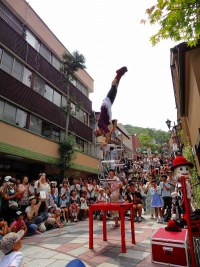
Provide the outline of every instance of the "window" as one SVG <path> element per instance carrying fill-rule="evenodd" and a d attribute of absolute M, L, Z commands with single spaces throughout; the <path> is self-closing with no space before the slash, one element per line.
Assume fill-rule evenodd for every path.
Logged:
<path fill-rule="evenodd" d="M 51 58 L 51 53 L 48 49 L 47 47 L 42 44 L 41 44 L 39 53 L 47 60 L 50 62 Z"/>
<path fill-rule="evenodd" d="M 42 135 L 46 137 L 51 138 L 51 124 L 47 123 L 43 121 L 42 124 Z"/>
<path fill-rule="evenodd" d="M 79 149 L 84 151 L 84 141 L 81 139 L 77 137 L 76 138 L 76 142 L 78 146 Z"/>
<path fill-rule="evenodd" d="M 16 121 L 16 108 L 13 106 L 7 103 L 6 104 L 5 106 L 3 118 L 8 121 L 12 123 L 15 123 Z"/>
<path fill-rule="evenodd" d="M 0 62 L 1 64 L 2 55 L 3 51 L 1 47 L 0 48 Z"/>
<path fill-rule="evenodd" d="M 51 136 L 52 140 L 59 142 L 60 136 L 60 129 L 58 127 L 54 126 L 52 126 L 52 135 Z"/>
<path fill-rule="evenodd" d="M 62 102 L 61 106 L 64 107 L 68 106 L 67 105 L 67 98 L 66 97 L 62 95 Z"/>
<path fill-rule="evenodd" d="M 53 100 L 53 89 L 49 86 L 46 84 L 45 86 L 44 97 L 50 101 L 52 102 Z"/>
<path fill-rule="evenodd" d="M 43 96 L 45 91 L 45 81 L 41 78 L 39 76 L 35 76 L 34 85 L 33 84 L 33 89 L 41 95 Z"/>
<path fill-rule="evenodd" d="M 61 106 L 61 94 L 60 94 L 55 91 L 54 90 L 53 99 L 53 103 L 59 107 Z"/>
<path fill-rule="evenodd" d="M 86 87 L 84 86 L 82 86 L 82 93 L 86 96 L 88 97 L 88 91 Z"/>
<path fill-rule="evenodd" d="M 82 91 L 82 85 L 78 80 L 76 83 L 76 87 L 81 91 Z"/>
<path fill-rule="evenodd" d="M 14 77 L 18 80 L 21 81 L 23 76 L 22 77 L 23 70 L 23 66 L 19 61 L 15 59 L 14 62 L 13 66 L 12 75 Z"/>
<path fill-rule="evenodd" d="M 22 81 L 26 86 L 31 87 L 32 73 L 30 70 L 25 67 L 24 66 L 23 76 L 23 80 Z"/>
<path fill-rule="evenodd" d="M 14 60 L 12 56 L 10 56 L 7 52 L 3 51 L 3 57 L 2 55 L 1 65 L 0 65 L 3 70 L 10 74 L 12 73 L 13 61 Z"/>
<path fill-rule="evenodd" d="M 52 54 L 51 62 L 54 67 L 59 71 L 60 71 L 61 65 L 61 63 L 59 59 L 58 59 Z"/>
<path fill-rule="evenodd" d="M 26 32 L 26 41 L 34 48 L 39 52 L 40 46 L 40 44 L 36 37 L 28 30 Z"/>
<path fill-rule="evenodd" d="M 71 114 L 75 116 L 76 114 L 76 107 L 74 103 L 71 103 Z"/>
<path fill-rule="evenodd" d="M 5 105 L 4 101 L 0 100 L 0 118 L 4 117 L 3 116 L 4 108 L 4 103 Z"/>
<path fill-rule="evenodd" d="M 70 82 L 76 87 L 76 79 L 71 78 Z"/>
<path fill-rule="evenodd" d="M 16 118 L 16 123 L 19 127 L 24 128 L 26 127 L 27 113 L 20 109 L 17 109 Z"/>
<path fill-rule="evenodd" d="M 42 126 L 42 120 L 32 115 L 30 117 L 30 121 L 29 128 L 30 130 L 39 134 L 41 134 Z"/>

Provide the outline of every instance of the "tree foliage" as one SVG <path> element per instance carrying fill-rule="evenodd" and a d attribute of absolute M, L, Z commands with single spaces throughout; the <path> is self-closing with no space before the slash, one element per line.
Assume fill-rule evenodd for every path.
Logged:
<path fill-rule="evenodd" d="M 148 16 L 148 20 L 150 24 L 158 24 L 160 27 L 156 34 L 151 36 L 150 40 L 153 45 L 155 45 L 163 39 L 171 39 L 175 41 L 186 41 L 189 46 L 195 46 L 200 38 L 200 0 L 156 0 L 157 4 L 154 5 L 145 10 Z M 142 19 L 141 22 L 145 24 L 147 20 Z"/>
<path fill-rule="evenodd" d="M 67 135 L 69 136 L 64 136 L 64 138 L 60 141 L 59 146 L 60 160 L 59 165 L 61 172 L 61 176 L 64 177 L 65 172 L 71 168 L 72 166 L 72 161 L 71 163 L 72 157 L 75 153 L 77 149 L 76 146 L 76 141 L 74 136 L 72 135 Z"/>
<path fill-rule="evenodd" d="M 155 139 L 155 143 L 168 143 L 170 138 L 170 134 L 171 133 L 160 130 L 157 130 L 153 128 L 145 128 L 134 126 L 127 124 L 128 125 L 123 125 L 130 135 L 137 134 L 139 136 L 141 134 L 146 134 L 150 136 L 154 141 Z"/>

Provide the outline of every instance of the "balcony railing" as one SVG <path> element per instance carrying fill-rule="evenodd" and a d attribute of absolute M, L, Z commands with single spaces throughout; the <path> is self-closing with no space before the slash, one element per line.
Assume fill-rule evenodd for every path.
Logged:
<path fill-rule="evenodd" d="M 57 70 L 45 59 L 30 45 L 26 41 L 22 36 L 21 36 L 14 30 L 0 17 L 0 42 L 1 42 L 12 51 L 22 59 L 29 65 L 43 76 L 62 91 L 65 95 L 67 92 L 66 88 L 63 83 L 64 78 L 61 73 Z M 88 113 L 92 113 L 92 102 L 81 92 L 74 86 L 70 83 L 70 93 L 81 107 L 83 107 Z"/>

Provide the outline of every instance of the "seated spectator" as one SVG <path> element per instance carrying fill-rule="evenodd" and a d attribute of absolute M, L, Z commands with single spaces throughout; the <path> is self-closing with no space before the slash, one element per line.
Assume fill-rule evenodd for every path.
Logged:
<path fill-rule="evenodd" d="M 41 204 L 41 199 L 38 200 L 40 201 L 36 204 L 37 201 L 35 196 L 34 195 L 29 197 L 29 205 L 26 209 L 25 211 L 26 215 L 26 220 L 25 220 L 27 227 L 29 235 L 30 234 L 40 234 L 40 230 L 39 232 L 38 228 L 43 221 L 43 217 L 42 216 L 38 216 L 38 212 Z"/>
<path fill-rule="evenodd" d="M 16 218 L 14 222 L 10 225 L 10 232 L 17 232 L 21 230 L 24 230 L 24 235 L 26 235 L 27 231 L 27 227 L 25 223 L 23 213 L 21 211 L 17 211 L 16 214 Z"/>
<path fill-rule="evenodd" d="M 78 222 L 78 217 L 80 209 L 80 208 L 76 201 L 75 201 L 71 204 L 70 208 L 71 214 L 71 221 L 74 222 Z"/>
<path fill-rule="evenodd" d="M 77 195 L 75 190 L 74 189 L 71 193 L 70 203 L 69 208 L 70 215 L 72 218 L 72 210 L 75 209 L 76 206 L 77 219 L 78 221 L 80 210 L 80 199 Z M 72 205 L 75 201 L 76 205 Z"/>
<path fill-rule="evenodd" d="M 108 202 L 108 197 L 106 193 L 105 194 L 105 189 L 101 187 L 99 189 L 99 195 L 97 199 L 97 202 Z"/>
<path fill-rule="evenodd" d="M 68 222 L 69 220 L 69 211 L 68 209 L 69 201 L 66 197 L 65 194 L 63 194 L 60 199 L 59 202 L 59 206 L 61 210 L 64 221 L 64 224 Z"/>
<path fill-rule="evenodd" d="M 66 199 L 68 202 L 69 204 L 70 198 L 70 189 L 69 182 L 65 180 L 63 180 L 62 186 L 60 192 L 60 196 L 65 195 Z"/>
<path fill-rule="evenodd" d="M 22 230 L 17 233 L 11 232 L 5 235 L 0 242 L 0 249 L 3 253 L 4 255 L 1 260 L 0 262 L 0 266 L 5 267 L 18 267 L 22 266 L 23 258 L 23 254 L 20 252 L 19 251 L 22 246 L 21 238 L 23 237 L 24 233 L 24 231 Z"/>
<path fill-rule="evenodd" d="M 94 203 L 95 199 L 95 193 L 93 183 L 92 178 L 88 178 L 87 189 L 86 187 L 87 191 L 87 199 L 89 204 Z"/>
<path fill-rule="evenodd" d="M 82 192 L 80 200 L 81 202 L 80 208 L 83 214 L 81 215 L 83 215 L 83 219 L 85 220 L 88 214 L 88 210 L 89 210 L 87 203 L 87 192 Z"/>
<path fill-rule="evenodd" d="M 64 226 L 64 225 L 61 221 L 60 217 L 61 213 L 61 209 L 60 208 L 56 208 L 54 211 L 55 226 L 59 228 L 63 228 Z"/>
<path fill-rule="evenodd" d="M 2 237 L 6 235 L 9 231 L 8 227 L 8 223 L 2 218 L 0 218 L 0 239 L 1 241 Z"/>
<path fill-rule="evenodd" d="M 140 192 L 136 190 L 136 186 L 134 184 L 130 184 L 130 191 L 127 195 L 128 201 L 131 203 L 133 203 L 133 207 L 135 216 L 135 221 L 141 222 L 142 208 L 142 197 Z M 138 213 L 138 217 L 137 215 Z"/>

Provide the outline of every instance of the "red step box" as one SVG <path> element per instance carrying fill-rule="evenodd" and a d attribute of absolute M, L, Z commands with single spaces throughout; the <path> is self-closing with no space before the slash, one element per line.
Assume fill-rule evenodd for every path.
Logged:
<path fill-rule="evenodd" d="M 152 262 L 157 263 L 164 264 L 164 265 L 180 267 L 182 266 L 189 267 L 189 253 L 188 242 L 187 229 L 182 229 L 182 231 L 178 232 L 166 231 L 165 228 L 160 228 L 152 235 L 151 242 Z"/>

